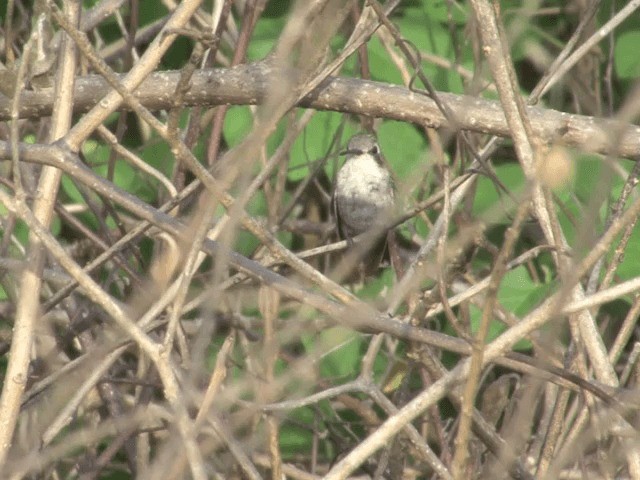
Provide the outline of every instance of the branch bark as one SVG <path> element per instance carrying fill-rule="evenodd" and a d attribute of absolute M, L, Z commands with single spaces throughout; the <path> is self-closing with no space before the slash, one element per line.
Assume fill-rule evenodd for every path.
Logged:
<path fill-rule="evenodd" d="M 366 80 L 330 76 L 300 102 L 297 106 L 391 119 L 439 128 L 452 128 L 431 98 L 401 86 Z M 632 124 L 622 124 L 618 121 L 573 114 L 537 107 L 526 107 L 534 136 L 550 143 L 559 143 L 585 151 L 635 159 L 640 153 L 640 127 Z M 264 103 L 272 79 L 282 75 L 294 75 L 295 71 L 283 72 L 266 62 L 259 62 L 226 69 L 202 69 L 193 74 L 190 88 L 185 96 L 185 106 L 243 105 Z M 461 129 L 506 137 L 511 136 L 500 102 L 475 97 L 438 92 L 439 97 L 452 111 Z M 173 101 L 180 76 L 179 70 L 152 73 L 136 90 L 135 95 L 146 108 L 156 110 L 174 108 Z M 101 76 L 90 75 L 77 78 L 74 94 L 74 108 L 76 113 L 87 112 L 112 90 Z M 19 114 L 21 118 L 43 117 L 51 114 L 54 95 L 52 88 L 38 91 L 26 91 L 21 94 Z M 0 120 L 10 119 L 10 100 L 0 96 Z"/>

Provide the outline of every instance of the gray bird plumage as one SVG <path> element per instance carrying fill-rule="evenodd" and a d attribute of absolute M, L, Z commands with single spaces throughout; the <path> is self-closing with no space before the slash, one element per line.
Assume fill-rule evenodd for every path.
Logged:
<path fill-rule="evenodd" d="M 344 153 L 346 157 L 345 163 L 337 174 L 333 200 L 338 227 L 338 231 L 341 237 L 349 240 L 368 231 L 376 231 L 381 238 L 386 232 L 381 230 L 381 226 L 393 209 L 395 201 L 395 194 L 392 177 L 385 165 L 381 155 L 379 146 L 374 136 L 367 134 L 358 134 L 351 138 Z M 378 257 L 384 249 L 384 240 L 381 240 L 373 250 L 380 251 Z"/>

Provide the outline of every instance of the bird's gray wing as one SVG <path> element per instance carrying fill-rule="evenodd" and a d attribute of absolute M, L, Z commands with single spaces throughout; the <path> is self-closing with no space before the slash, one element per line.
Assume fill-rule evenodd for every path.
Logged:
<path fill-rule="evenodd" d="M 334 219 L 336 226 L 336 230 L 340 239 L 345 240 L 352 241 L 346 229 L 342 228 L 343 224 L 341 220 L 341 216 L 339 204 L 336 197 L 336 193 L 334 188 L 331 201 Z"/>

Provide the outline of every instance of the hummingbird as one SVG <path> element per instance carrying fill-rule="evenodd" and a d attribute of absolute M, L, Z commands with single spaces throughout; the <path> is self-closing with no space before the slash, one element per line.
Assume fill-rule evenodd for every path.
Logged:
<path fill-rule="evenodd" d="M 393 211 L 395 203 L 395 190 L 392 177 L 381 154 L 380 148 L 374 136 L 369 134 L 357 134 L 350 139 L 346 150 L 341 153 L 347 156 L 344 164 L 337 174 L 333 198 L 333 207 L 340 237 L 351 242 L 354 237 L 369 231 L 376 231 L 380 238 L 371 251 L 368 270 L 377 268 L 386 246 L 386 231 L 380 231 L 386 216 Z"/>

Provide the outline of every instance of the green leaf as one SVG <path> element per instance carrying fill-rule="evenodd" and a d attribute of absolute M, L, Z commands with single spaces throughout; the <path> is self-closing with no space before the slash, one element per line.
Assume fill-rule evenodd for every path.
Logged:
<path fill-rule="evenodd" d="M 140 151 L 139 156 L 148 164 L 164 174 L 169 175 L 172 173 L 175 160 L 168 144 L 164 142 L 148 142 L 146 146 Z"/>
<path fill-rule="evenodd" d="M 371 73 L 371 79 L 376 81 L 399 85 L 403 84 L 403 79 L 398 69 L 393 66 L 388 54 L 377 37 L 373 37 L 367 45 L 367 49 L 370 73 Z"/>
<path fill-rule="evenodd" d="M 28 245 L 29 228 L 27 226 L 23 221 L 19 220 L 16 223 L 16 224 L 12 233 L 17 239 L 20 244 L 24 246 Z M 21 255 L 22 255 L 22 252 L 15 252 Z M 9 248 L 15 248 L 10 243 L 11 247 Z"/>
<path fill-rule="evenodd" d="M 543 299 L 547 297 L 552 288 L 552 284 L 539 284 L 532 281 L 525 267 L 521 266 L 507 273 L 500 284 L 498 295 L 498 300 L 502 306 L 515 315 L 521 317 L 533 310 Z M 491 320 L 486 343 L 491 342 L 507 329 L 506 325 L 497 320 Z M 471 328 L 473 333 L 477 332 L 482 316 L 482 306 L 470 305 L 470 314 Z M 513 346 L 517 350 L 530 349 L 530 342 L 524 340 Z M 447 326 L 446 330 L 453 333 L 452 327 Z"/>
<path fill-rule="evenodd" d="M 494 209 L 501 204 L 506 209 L 513 203 L 508 196 L 502 192 L 498 192 L 498 187 L 494 184 L 492 180 L 485 175 L 480 175 L 478 179 L 476 193 L 474 200 L 473 213 L 479 216 Z M 497 176 L 508 189 L 516 195 L 521 189 L 524 184 L 524 175 L 520 166 L 514 163 L 496 165 L 494 169 Z M 505 218 L 505 221 L 509 220 Z"/>
<path fill-rule="evenodd" d="M 616 273 L 620 278 L 622 280 L 627 280 L 638 276 L 638 258 L 640 258 L 640 225 L 636 224 L 625 250 L 625 254 L 622 262 L 617 268 Z"/>
<path fill-rule="evenodd" d="M 309 408 L 296 409 L 296 410 L 289 415 L 296 420 L 296 424 L 289 422 L 284 423 L 280 433 L 279 443 L 284 455 L 285 454 L 293 455 L 297 452 L 306 451 L 312 446 L 313 428 L 301 428 L 295 424 L 311 426 L 314 422 L 314 412 Z"/>
<path fill-rule="evenodd" d="M 124 190 L 133 193 L 136 191 L 140 184 L 138 179 L 136 170 L 126 162 L 122 160 L 116 160 L 113 172 L 113 183 Z M 108 170 L 108 166 L 106 164 L 95 167 L 95 171 L 101 176 L 106 177 Z"/>
<path fill-rule="evenodd" d="M 61 179 L 61 184 L 62 190 L 68 197 L 72 202 L 84 205 L 86 204 L 83 198 L 75 184 L 72 179 L 65 174 L 64 173 Z"/>
<path fill-rule="evenodd" d="M 543 300 L 550 293 L 550 285 L 535 283 L 523 265 L 506 273 L 500 285 L 498 296 L 501 305 L 514 314 L 518 316 L 523 316 L 527 314 Z"/>
<path fill-rule="evenodd" d="M 486 339 L 485 344 L 489 343 L 494 340 L 507 329 L 507 326 L 497 320 L 493 320 L 490 324 L 489 331 Z M 470 314 L 472 325 L 472 330 L 475 335 L 482 317 L 482 310 L 474 305 L 471 305 L 470 310 Z M 514 345 L 513 349 L 522 351 L 531 349 L 531 343 L 527 340 L 520 340 Z"/>
<path fill-rule="evenodd" d="M 262 17 L 256 25 L 247 49 L 247 57 L 249 61 L 253 61 L 263 59 L 267 54 L 273 50 L 286 23 L 287 17 L 283 15 L 278 17 Z"/>
<path fill-rule="evenodd" d="M 253 126 L 253 116 L 249 107 L 247 106 L 234 106 L 229 108 L 225 117 L 223 128 L 223 135 L 229 147 L 233 147 L 239 144 L 247 135 L 251 130 Z"/>
<path fill-rule="evenodd" d="M 423 3 L 423 8 L 428 17 L 435 21 L 445 24 L 452 22 L 457 25 L 461 26 L 465 26 L 468 20 L 468 12 L 463 3 L 450 2 L 443 0 L 432 0 Z"/>
<path fill-rule="evenodd" d="M 59 216 L 55 215 L 52 219 L 51 221 L 50 230 L 51 234 L 56 237 L 60 234 L 62 228 L 62 224 L 61 220 Z"/>
<path fill-rule="evenodd" d="M 320 334 L 320 343 L 316 346 L 324 352 L 329 352 L 324 355 L 320 364 L 320 369 L 322 376 L 326 378 L 345 377 L 353 377 L 357 376 L 360 363 L 361 345 L 362 341 L 360 335 L 349 329 L 341 327 L 335 327 L 324 330 Z"/>
<path fill-rule="evenodd" d="M 586 204 L 596 190 L 603 174 L 602 170 L 603 164 L 602 160 L 598 157 L 594 155 L 589 155 L 583 154 L 578 156 L 576 160 L 575 184 L 575 195 Z"/>
<path fill-rule="evenodd" d="M 452 52 L 452 39 L 448 29 L 448 23 L 445 2 L 427 2 L 424 7 L 407 8 L 403 12 L 403 17 L 399 20 L 394 19 L 404 39 L 410 42 L 421 51 L 427 51 L 438 54 L 446 55 L 447 52 Z"/>
<path fill-rule="evenodd" d="M 638 48 L 640 45 L 640 32 L 636 31 L 627 31 L 620 34 L 616 41 L 614 52 L 614 64 L 617 75 L 623 79 L 637 79 L 640 75 L 640 55 L 638 55 Z"/>
<path fill-rule="evenodd" d="M 291 149 L 288 175 L 288 179 L 292 181 L 299 181 L 305 178 L 309 175 L 311 166 L 315 166 L 314 162 L 323 160 L 329 151 L 340 125 L 344 120 L 342 115 L 330 112 L 316 112 L 302 135 L 297 138 Z M 332 166 L 333 162 L 329 161 L 327 164 L 327 171 L 330 178 L 332 178 L 333 169 Z M 345 132 L 345 138 L 348 138 L 349 133 Z"/>
<path fill-rule="evenodd" d="M 423 136 L 413 127 L 401 122 L 388 121 L 383 123 L 378 130 L 378 138 L 381 150 L 386 159 L 397 176 L 401 179 L 407 178 L 426 171 L 428 159 L 426 153 L 426 142 Z"/>
<path fill-rule="evenodd" d="M 381 298 L 383 291 L 390 288 L 393 284 L 395 276 L 392 268 L 385 268 L 374 278 L 366 282 L 363 287 L 357 293 L 358 297 L 362 299 L 370 299 L 375 300 Z"/>
<path fill-rule="evenodd" d="M 423 220 L 422 216 L 416 216 L 413 222 L 414 227 L 416 232 L 420 238 L 426 238 L 430 231 L 431 225 L 427 224 L 426 220 Z M 406 229 L 405 232 L 405 236 L 410 238 L 411 234 L 410 230 Z"/>

